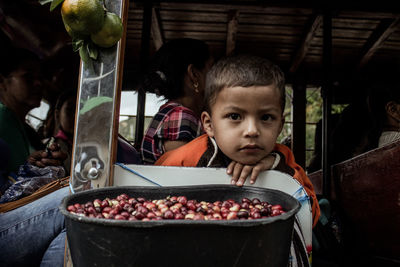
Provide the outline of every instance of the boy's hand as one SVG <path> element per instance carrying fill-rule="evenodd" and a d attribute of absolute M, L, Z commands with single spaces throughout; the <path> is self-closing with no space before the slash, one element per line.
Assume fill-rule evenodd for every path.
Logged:
<path fill-rule="evenodd" d="M 271 169 L 275 162 L 276 157 L 275 154 L 269 154 L 264 158 L 254 165 L 244 165 L 240 163 L 233 161 L 228 165 L 227 170 L 227 175 L 232 175 L 231 184 L 239 186 L 243 186 L 243 185 L 250 174 L 250 184 L 254 184 L 260 172 Z"/>
<path fill-rule="evenodd" d="M 28 158 L 28 162 L 33 165 L 35 165 L 39 167 L 54 166 L 59 166 L 63 165 L 63 161 L 67 158 L 67 154 L 66 153 L 61 151 L 59 146 L 57 143 L 53 143 L 46 149 L 48 150 L 42 150 L 33 152 Z"/>

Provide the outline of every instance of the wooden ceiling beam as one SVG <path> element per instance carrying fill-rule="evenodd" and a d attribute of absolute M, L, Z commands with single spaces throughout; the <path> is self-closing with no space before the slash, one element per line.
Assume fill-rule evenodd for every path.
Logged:
<path fill-rule="evenodd" d="M 238 21 L 239 11 L 237 10 L 230 10 L 228 13 L 227 33 L 226 46 L 226 55 L 229 55 L 235 52 L 236 42 L 238 27 Z"/>
<path fill-rule="evenodd" d="M 311 43 L 317 31 L 320 27 L 322 20 L 323 16 L 319 14 L 315 14 L 311 19 L 308 25 L 306 26 L 305 31 L 304 37 L 302 40 L 300 47 L 296 52 L 293 58 L 289 71 L 292 73 L 296 72 L 298 68 L 304 59 L 307 53 Z"/>
<path fill-rule="evenodd" d="M 399 15 L 396 19 L 384 19 L 382 20 L 366 42 L 364 47 L 362 51 L 364 51 L 361 56 L 360 61 L 358 65 L 358 70 L 365 66 L 375 53 L 383 44 L 385 41 L 394 31 L 398 30 L 399 23 L 400 19 Z"/>
<path fill-rule="evenodd" d="M 163 44 L 164 42 L 164 37 L 163 32 L 161 28 L 161 22 L 160 17 L 159 10 L 155 8 L 152 8 L 152 16 L 151 33 L 154 45 L 157 51 Z"/>

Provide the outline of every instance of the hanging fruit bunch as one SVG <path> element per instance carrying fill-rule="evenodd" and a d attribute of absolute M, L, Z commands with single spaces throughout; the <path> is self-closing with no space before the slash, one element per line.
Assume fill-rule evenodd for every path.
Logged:
<path fill-rule="evenodd" d="M 50 10 L 54 10 L 58 5 L 62 3 L 61 10 L 62 19 L 66 30 L 71 37 L 74 51 L 79 51 L 80 56 L 83 61 L 87 62 L 91 59 L 96 60 L 97 58 L 99 48 L 109 48 L 118 43 L 123 33 L 122 21 L 118 15 L 107 10 L 102 1 L 98 0 L 39 0 L 41 4 L 51 3 Z"/>

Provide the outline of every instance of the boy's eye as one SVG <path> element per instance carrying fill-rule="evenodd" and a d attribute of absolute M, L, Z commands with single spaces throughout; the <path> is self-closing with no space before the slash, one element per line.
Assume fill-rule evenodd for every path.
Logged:
<path fill-rule="evenodd" d="M 272 116 L 267 114 L 263 114 L 261 117 L 262 122 L 263 121 L 267 121 L 272 119 Z"/>
<path fill-rule="evenodd" d="M 227 116 L 232 120 L 236 120 L 240 119 L 240 115 L 236 113 L 232 113 Z"/>

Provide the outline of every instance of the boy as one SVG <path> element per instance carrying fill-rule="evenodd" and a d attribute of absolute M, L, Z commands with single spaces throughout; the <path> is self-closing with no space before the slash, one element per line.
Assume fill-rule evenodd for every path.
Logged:
<path fill-rule="evenodd" d="M 154 164 L 166 166 L 205 167 L 228 167 L 227 172 L 243 180 L 243 175 L 237 172 L 254 172 L 258 174 L 260 170 L 273 169 L 287 173 L 295 178 L 303 185 L 311 200 L 313 219 L 313 227 L 317 223 L 320 213 L 317 199 L 312 184 L 301 167 L 295 163 L 293 154 L 288 147 L 276 143 L 277 138 L 281 131 L 284 123 L 283 113 L 285 105 L 285 83 L 283 74 L 279 67 L 260 57 L 240 55 L 226 58 L 219 61 L 213 66 L 207 75 L 205 94 L 205 110 L 200 117 L 206 133 L 187 144 L 175 150 L 166 153 Z M 271 154 L 275 156 L 274 164 L 268 164 Z"/>

